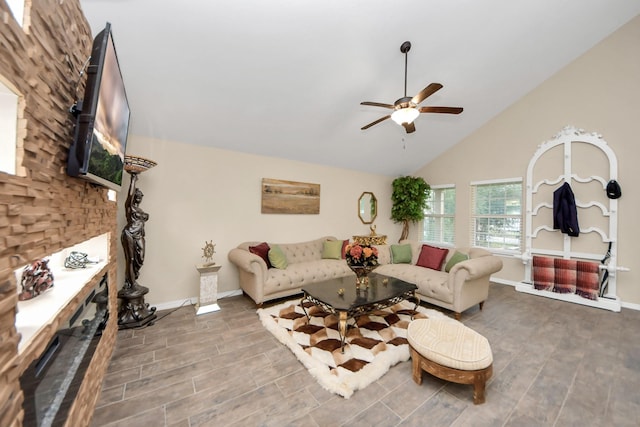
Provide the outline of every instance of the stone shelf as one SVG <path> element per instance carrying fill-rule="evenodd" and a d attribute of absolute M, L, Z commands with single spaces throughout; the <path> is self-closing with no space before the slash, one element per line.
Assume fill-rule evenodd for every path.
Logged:
<path fill-rule="evenodd" d="M 49 266 L 54 276 L 54 286 L 38 296 L 30 300 L 18 302 L 15 327 L 21 335 L 21 339 L 18 345 L 18 354 L 22 354 L 34 340 L 59 314 L 97 274 L 101 273 L 107 264 L 108 254 L 109 234 L 107 233 L 46 257 L 49 261 Z M 68 269 L 64 267 L 64 260 L 70 251 L 80 251 L 88 254 L 90 259 L 98 260 L 97 264 L 90 264 L 84 269 Z M 15 271 L 19 293 L 21 289 L 20 283 L 23 266 Z"/>

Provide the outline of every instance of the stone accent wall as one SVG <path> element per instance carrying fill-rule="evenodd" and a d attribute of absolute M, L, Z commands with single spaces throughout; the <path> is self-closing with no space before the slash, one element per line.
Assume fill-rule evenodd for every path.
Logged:
<path fill-rule="evenodd" d="M 0 1 L 0 72 L 2 79 L 21 94 L 18 134 L 22 137 L 22 146 L 17 155 L 23 166 L 15 176 L 0 172 L 0 426 L 21 426 L 23 417 L 22 406 L 23 397 L 19 382 L 20 374 L 43 350 L 57 328 L 60 319 L 56 319 L 35 339 L 33 344 L 18 356 L 17 350 L 20 337 L 14 326 L 17 307 L 17 285 L 13 271 L 20 266 L 101 234 L 110 233 L 108 262 L 106 267 L 86 289 L 93 287 L 104 273 L 108 273 L 110 290 L 109 301 L 110 319 L 67 421 L 67 425 L 80 426 L 89 424 L 116 338 L 117 314 L 116 256 L 117 252 L 116 203 L 107 200 L 107 189 L 93 186 L 85 181 L 67 176 L 65 172 L 67 154 L 73 138 L 75 121 L 68 111 L 77 96 L 82 96 L 83 87 L 76 89 L 80 69 L 90 54 L 92 42 L 90 29 L 77 0 L 50 1 L 46 0 L 27 1 L 25 11 L 27 26 L 23 29 L 16 22 L 4 1 Z M 78 301 L 74 301 L 63 310 L 62 317 L 74 311 Z"/>

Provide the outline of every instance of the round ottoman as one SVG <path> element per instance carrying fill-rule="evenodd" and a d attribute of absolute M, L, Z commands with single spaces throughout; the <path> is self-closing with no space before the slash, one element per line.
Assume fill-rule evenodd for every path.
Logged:
<path fill-rule="evenodd" d="M 493 359 L 491 349 L 487 339 L 461 323 L 452 321 L 448 319 L 415 319 L 409 325 L 407 331 L 407 337 L 411 350 L 413 379 L 418 384 L 422 384 L 422 374 L 423 370 L 438 378 L 448 381 L 463 384 L 474 384 L 474 404 L 485 403 L 485 384 L 492 374 L 492 363 Z"/>

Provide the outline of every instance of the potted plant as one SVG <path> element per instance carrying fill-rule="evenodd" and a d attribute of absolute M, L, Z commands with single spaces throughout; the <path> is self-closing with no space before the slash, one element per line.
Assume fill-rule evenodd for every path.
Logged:
<path fill-rule="evenodd" d="M 395 223 L 403 222 L 403 229 L 399 240 L 407 239 L 409 231 L 409 222 L 417 222 L 424 219 L 424 213 L 427 208 L 427 200 L 430 194 L 430 187 L 422 177 L 403 176 L 395 179 L 392 184 L 393 191 L 392 194 L 392 203 L 391 218 Z"/>

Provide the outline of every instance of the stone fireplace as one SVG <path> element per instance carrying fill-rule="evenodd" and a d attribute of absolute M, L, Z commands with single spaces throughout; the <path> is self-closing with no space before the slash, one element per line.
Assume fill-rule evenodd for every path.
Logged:
<path fill-rule="evenodd" d="M 112 313 L 117 312 L 116 257 L 117 250 L 116 202 L 109 200 L 106 189 L 66 175 L 65 168 L 68 150 L 73 139 L 74 121 L 68 110 L 78 93 L 79 70 L 90 54 L 92 36 L 78 0 L 60 2 L 25 2 L 24 27 L 17 22 L 5 2 L 0 2 L 0 13 L 4 18 L 0 31 L 0 79 L 16 93 L 18 100 L 16 127 L 16 174 L 0 172 L 0 426 L 20 427 L 25 419 L 23 408 L 25 396 L 20 380 L 22 375 L 45 354 L 56 335 L 85 302 L 86 297 L 106 278 L 108 285 L 106 308 Z M 15 271 L 34 261 L 60 252 L 100 236 L 106 249 L 103 261 L 54 312 L 30 331 L 25 326 L 25 308 L 18 304 L 18 284 Z M 117 331 L 116 316 L 110 316 L 90 360 L 79 362 L 86 365 L 86 371 L 62 423 L 69 426 L 83 426 L 89 424 L 113 349 Z M 59 281 L 63 280 L 66 272 L 60 272 Z M 46 293 L 37 298 L 47 301 Z M 63 289 L 62 282 L 53 284 Z"/>

